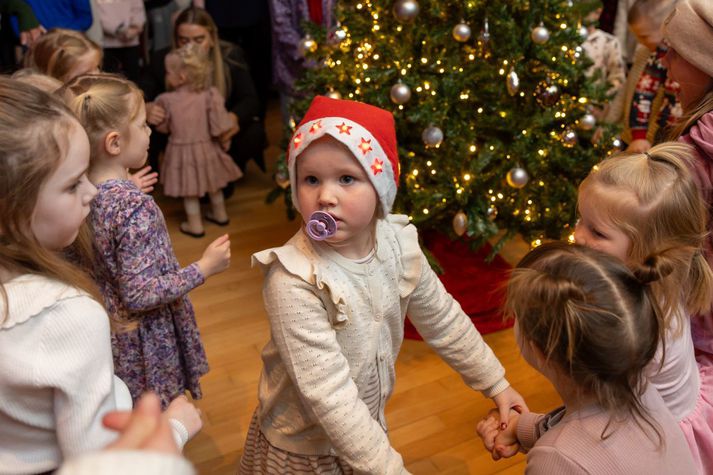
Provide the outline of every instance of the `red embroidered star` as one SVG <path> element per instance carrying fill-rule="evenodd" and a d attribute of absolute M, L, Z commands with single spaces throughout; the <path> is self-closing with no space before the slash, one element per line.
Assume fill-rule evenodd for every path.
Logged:
<path fill-rule="evenodd" d="M 341 134 L 346 133 L 347 135 L 351 135 L 350 132 L 351 126 L 346 125 L 344 122 L 340 125 L 335 126 L 339 129 L 339 133 Z"/>
<path fill-rule="evenodd" d="M 383 172 L 383 163 L 385 163 L 377 158 L 375 158 L 374 161 L 371 166 L 372 171 L 374 175 L 378 175 L 378 174 Z"/>
<path fill-rule="evenodd" d="M 361 142 L 358 146 L 358 148 L 362 151 L 365 156 L 368 152 L 373 150 L 370 144 L 371 140 L 372 139 L 366 140 L 363 138 L 361 138 Z"/>
<path fill-rule="evenodd" d="M 296 149 L 299 147 L 302 141 L 302 133 L 298 133 L 293 140 L 295 150 Z"/>
<path fill-rule="evenodd" d="M 322 127 L 321 124 L 321 120 L 316 121 L 318 122 L 313 123 L 309 130 L 310 134 L 313 134 L 317 132 Z"/>

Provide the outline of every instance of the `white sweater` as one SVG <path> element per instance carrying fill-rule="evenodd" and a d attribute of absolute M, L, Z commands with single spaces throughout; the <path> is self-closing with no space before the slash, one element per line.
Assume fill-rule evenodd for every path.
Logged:
<path fill-rule="evenodd" d="M 114 439 L 116 434 L 103 428 L 100 420 L 106 412 L 115 409 L 115 386 L 108 317 L 102 306 L 83 292 L 48 278 L 31 275 L 24 275 L 4 284 L 8 302 L 0 301 L 0 338 L 0 474 L 36 473 L 56 469 L 64 459 L 84 452 L 101 448 Z"/>
<path fill-rule="evenodd" d="M 375 256 L 370 262 L 359 263 L 346 259 L 324 244 L 310 241 L 301 230 L 286 245 L 253 254 L 253 263 L 260 263 L 267 273 L 264 289 L 265 306 L 270 320 L 272 338 L 262 352 L 263 368 L 259 388 L 261 430 L 273 446 L 296 453 L 307 455 L 338 455 L 358 473 L 387 474 L 406 473 L 401 456 L 392 448 L 387 436 L 384 407 L 393 390 L 395 377 L 395 361 L 402 343 L 404 318 L 407 314 L 425 340 L 473 388 L 490 398 L 510 386 L 504 377 L 504 369 L 458 304 L 447 292 L 428 264 L 419 246 L 416 229 L 405 216 L 391 215 L 377 222 Z M 376 392 L 381 403 L 374 419 L 364 400 Z"/>

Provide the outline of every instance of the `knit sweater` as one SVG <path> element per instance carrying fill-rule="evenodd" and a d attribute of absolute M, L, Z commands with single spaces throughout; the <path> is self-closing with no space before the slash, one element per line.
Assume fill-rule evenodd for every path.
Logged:
<path fill-rule="evenodd" d="M 0 300 L 0 346 L 0 474 L 36 473 L 56 469 L 65 458 L 104 446 L 115 438 L 115 434 L 102 426 L 102 416 L 116 407 L 109 323 L 106 313 L 101 305 L 86 294 L 57 281 L 34 275 L 23 275 L 3 284 L 8 301 Z"/>
<path fill-rule="evenodd" d="M 663 444 L 658 447 L 656 434 L 644 423 L 645 431 L 630 417 L 607 427 L 611 415 L 598 405 L 588 406 L 576 411 L 569 412 L 563 407 L 547 414 L 525 413 L 520 416 L 517 427 L 517 436 L 523 450 L 527 452 L 526 475 L 564 475 L 579 474 L 624 475 L 692 474 L 696 473 L 688 446 L 676 422 L 667 410 L 660 396 L 653 387 L 649 387 L 642 397 L 642 402 L 658 426 Z M 602 441 L 601 435 L 606 429 L 608 437 Z"/>
<path fill-rule="evenodd" d="M 429 265 L 419 246 L 416 228 L 409 224 L 406 216 L 391 215 L 376 223 L 376 255 L 366 262 L 356 262 L 343 257 L 326 244 L 312 241 L 300 230 L 286 245 L 253 254 L 253 263 L 260 263 L 265 271 L 264 300 L 271 327 L 271 339 L 262 352 L 263 368 L 259 385 L 259 418 L 262 431 L 272 445 L 297 454 L 336 455 L 359 473 L 390 474 L 405 472 L 402 458 L 389 444 L 383 407 L 393 391 L 395 372 L 394 366 L 403 338 L 404 318 L 407 314 L 425 340 L 472 388 L 491 398 L 508 387 L 503 368 L 456 301 L 449 295 Z M 364 402 L 366 395 L 372 396 L 377 390 L 382 404 L 373 418 Z"/>
<path fill-rule="evenodd" d="M 128 474 L 135 475 L 194 475 L 196 472 L 190 463 L 184 458 L 174 455 L 155 452 L 132 450 L 113 450 L 111 451 L 101 451 L 73 458 L 64 463 L 56 475 L 124 475 Z"/>

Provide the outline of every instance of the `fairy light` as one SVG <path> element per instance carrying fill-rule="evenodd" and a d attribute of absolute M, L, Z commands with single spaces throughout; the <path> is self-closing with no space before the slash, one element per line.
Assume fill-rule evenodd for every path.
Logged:
<path fill-rule="evenodd" d="M 538 238 L 533 241 L 532 240 L 531 247 L 534 248 L 538 247 L 542 245 L 542 240 Z"/>
<path fill-rule="evenodd" d="M 567 24 L 563 22 L 563 23 L 560 24 L 560 28 L 563 30 L 567 28 Z"/>
<path fill-rule="evenodd" d="M 422 210 L 423 214 L 428 215 L 429 213 L 429 212 L 428 208 L 425 208 Z"/>
<path fill-rule="evenodd" d="M 432 166 L 432 162 L 430 160 L 428 161 L 427 162 L 427 166 L 430 166 L 428 167 Z"/>
<path fill-rule="evenodd" d="M 470 152 L 476 152 L 477 148 L 476 145 L 471 145 L 469 148 Z"/>
<path fill-rule="evenodd" d="M 421 62 L 422 64 L 426 64 L 428 63 L 428 59 L 424 57 L 421 58 Z"/>
<path fill-rule="evenodd" d="M 568 237 L 568 242 L 571 244 L 573 244 L 577 241 L 575 241 L 575 237 L 574 233 L 571 233 Z"/>
<path fill-rule="evenodd" d="M 467 173 L 463 175 L 463 179 L 466 181 L 470 181 L 471 179 L 471 175 Z"/>
<path fill-rule="evenodd" d="M 478 114 L 482 114 L 483 112 L 483 108 L 481 107 L 480 106 L 477 110 Z"/>

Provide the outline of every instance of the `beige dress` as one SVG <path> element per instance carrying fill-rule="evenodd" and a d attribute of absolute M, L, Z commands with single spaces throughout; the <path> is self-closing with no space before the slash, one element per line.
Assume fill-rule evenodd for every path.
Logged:
<path fill-rule="evenodd" d="M 155 102 L 166 110 L 166 119 L 156 127 L 161 132 L 170 134 L 169 139 L 160 173 L 164 194 L 174 197 L 200 197 L 206 193 L 219 191 L 229 183 L 241 177 L 242 173 L 230 156 L 222 149 L 217 137 L 231 128 L 232 122 L 224 104 L 224 99 L 215 87 L 202 91 L 195 91 L 185 88 L 159 95 Z"/>

